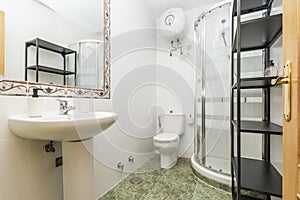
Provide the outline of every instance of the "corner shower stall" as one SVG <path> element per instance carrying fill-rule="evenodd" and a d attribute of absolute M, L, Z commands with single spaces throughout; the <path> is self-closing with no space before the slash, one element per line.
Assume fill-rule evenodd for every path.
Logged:
<path fill-rule="evenodd" d="M 230 184 L 230 133 L 229 129 L 230 93 L 230 66 L 231 60 L 230 49 L 231 43 L 230 30 L 230 18 L 231 1 L 225 1 L 214 6 L 197 18 L 194 26 L 195 34 L 196 53 L 195 57 L 196 75 L 196 100 L 195 109 L 196 113 L 195 134 L 195 146 L 192 161 L 194 169 L 203 175 L 218 180 L 222 178 L 222 182 Z"/>
<path fill-rule="evenodd" d="M 194 25 L 195 45 L 196 90 L 195 115 L 195 127 L 194 154 L 192 157 L 192 168 L 202 176 L 206 177 L 220 183 L 231 185 L 231 179 L 230 175 L 231 171 L 230 152 L 230 94 L 231 60 L 236 58 L 231 58 L 231 40 L 232 24 L 231 26 L 232 1 L 226 0 L 215 5 L 199 16 L 196 20 Z M 242 106 L 244 106 L 246 112 L 242 113 L 242 117 L 249 119 L 261 118 L 260 111 L 262 108 L 261 92 L 253 90 L 251 92 L 242 94 Z M 243 146 L 242 153 L 253 158 L 261 158 L 262 142 L 262 136 L 245 135 L 242 139 Z M 244 69 L 242 75 L 246 76 L 249 73 L 261 70 L 261 63 L 259 59 L 257 60 L 255 56 L 245 60 L 259 67 L 259 69 Z"/>

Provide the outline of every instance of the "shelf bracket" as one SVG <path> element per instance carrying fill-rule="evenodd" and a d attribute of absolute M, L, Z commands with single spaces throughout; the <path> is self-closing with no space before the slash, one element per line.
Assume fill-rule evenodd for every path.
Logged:
<path fill-rule="evenodd" d="M 272 80 L 272 85 L 283 85 L 283 113 L 285 121 L 289 122 L 291 119 L 291 61 L 288 60 L 285 64 L 283 68 L 283 75 L 278 77 L 277 79 Z"/>

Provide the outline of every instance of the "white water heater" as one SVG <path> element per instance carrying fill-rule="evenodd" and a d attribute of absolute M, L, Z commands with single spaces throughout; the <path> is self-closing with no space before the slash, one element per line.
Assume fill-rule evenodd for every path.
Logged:
<path fill-rule="evenodd" d="M 169 40 L 179 39 L 183 37 L 182 34 L 184 30 L 186 21 L 185 14 L 184 10 L 182 8 L 178 7 L 175 7 L 168 9 L 162 13 L 159 19 L 158 26 L 159 24 L 160 33 L 162 36 Z"/>

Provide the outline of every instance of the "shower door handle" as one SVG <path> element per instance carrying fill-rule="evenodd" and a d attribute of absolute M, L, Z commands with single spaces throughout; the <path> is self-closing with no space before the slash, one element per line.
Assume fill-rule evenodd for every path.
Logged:
<path fill-rule="evenodd" d="M 292 73 L 291 66 L 291 61 L 288 60 L 285 64 L 283 70 L 283 76 L 280 76 L 276 79 L 271 81 L 272 85 L 282 85 L 283 93 L 283 113 L 285 121 L 289 122 L 291 119 L 291 71 Z"/>

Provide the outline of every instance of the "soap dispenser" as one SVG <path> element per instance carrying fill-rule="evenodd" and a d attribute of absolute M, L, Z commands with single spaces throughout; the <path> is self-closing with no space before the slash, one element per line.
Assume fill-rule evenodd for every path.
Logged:
<path fill-rule="evenodd" d="M 273 60 L 270 60 L 268 65 L 265 71 L 265 75 L 266 77 L 271 76 L 278 76 L 278 71 L 274 64 Z"/>
<path fill-rule="evenodd" d="M 42 90 L 43 89 L 35 88 L 33 90 L 33 95 L 27 99 L 27 110 L 29 117 L 41 117 L 43 114 L 43 102 L 41 98 L 39 98 L 38 94 L 38 90 Z"/>

